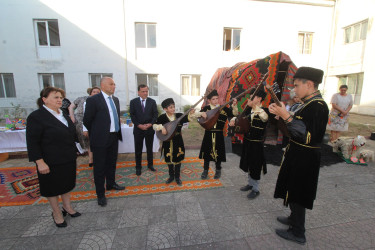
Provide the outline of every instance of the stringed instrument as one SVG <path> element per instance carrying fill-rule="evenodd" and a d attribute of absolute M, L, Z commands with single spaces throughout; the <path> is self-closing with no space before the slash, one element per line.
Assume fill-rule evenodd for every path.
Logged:
<path fill-rule="evenodd" d="M 245 108 L 242 112 L 236 119 L 235 121 L 234 132 L 236 133 L 247 134 L 250 128 L 250 124 L 248 119 L 246 115 L 246 112 L 249 107 L 247 104 Z M 255 90 L 250 99 L 251 101 L 255 98 L 256 94 L 260 91 L 261 88 L 265 86 L 265 82 L 268 77 L 268 71 L 263 77 L 258 85 Z"/>
<path fill-rule="evenodd" d="M 172 139 L 176 132 L 177 127 L 180 121 L 193 109 L 207 96 L 205 95 L 196 103 L 188 110 L 181 116 L 173 121 L 167 123 L 162 126 L 167 130 L 167 134 L 163 135 L 162 130 L 156 131 L 156 135 L 160 141 L 168 141 Z"/>
<path fill-rule="evenodd" d="M 268 84 L 266 84 L 266 88 L 269 92 L 271 96 L 271 97 L 277 106 L 281 107 L 282 106 L 277 96 L 276 97 L 276 93 L 281 92 L 277 83 L 274 83 L 272 87 Z M 279 130 L 283 133 L 284 136 L 290 137 L 289 131 L 288 131 L 285 123 L 280 117 L 277 121 L 277 125 Z"/>
<path fill-rule="evenodd" d="M 222 105 L 211 110 L 206 111 L 206 113 L 207 117 L 205 118 L 201 117 L 197 119 L 198 123 L 205 129 L 208 130 L 212 129 L 215 125 L 219 117 L 221 110 L 226 106 L 232 102 L 236 99 L 241 97 L 244 95 L 245 95 L 250 92 L 251 89 L 249 89 L 244 92 L 231 99 L 231 100 Z"/>

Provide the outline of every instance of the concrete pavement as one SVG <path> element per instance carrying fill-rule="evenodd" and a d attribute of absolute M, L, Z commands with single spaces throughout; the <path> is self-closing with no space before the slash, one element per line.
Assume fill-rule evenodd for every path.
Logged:
<path fill-rule="evenodd" d="M 173 249 L 341 249 L 345 248 L 360 249 L 375 249 L 375 164 L 373 163 L 366 167 L 341 163 L 321 168 L 317 198 L 313 210 L 307 210 L 306 219 L 306 232 L 307 244 L 303 246 L 279 238 L 273 230 L 286 227 L 276 221 L 277 216 L 289 214 L 289 209 L 282 206 L 282 200 L 272 198 L 279 167 L 268 165 L 268 174 L 262 177 L 260 184 L 260 196 L 251 201 L 246 198 L 247 192 L 242 192 L 238 189 L 247 183 L 247 175 L 238 168 L 239 156 L 229 153 L 227 157 L 227 162 L 223 164 L 223 174 L 221 180 L 225 188 L 190 192 L 181 192 L 112 199 L 108 199 L 108 205 L 103 208 L 97 205 L 97 201 L 81 201 L 73 204 L 77 211 L 81 212 L 83 216 L 76 218 L 66 217 L 68 228 L 57 228 L 53 223 L 49 206 L 44 205 L 0 207 L 0 249 Z M 32 165 L 25 159 L 16 159 L 0 163 L 0 167 Z M 198 156 L 197 150 L 187 150 L 187 156 Z M 119 160 L 127 157 L 123 155 Z"/>

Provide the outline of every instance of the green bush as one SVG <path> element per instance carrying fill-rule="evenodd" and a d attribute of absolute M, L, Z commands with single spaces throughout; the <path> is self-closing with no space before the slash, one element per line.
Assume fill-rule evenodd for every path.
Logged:
<path fill-rule="evenodd" d="M 184 113 L 190 109 L 191 107 L 191 105 L 184 105 L 183 107 L 183 111 Z"/>

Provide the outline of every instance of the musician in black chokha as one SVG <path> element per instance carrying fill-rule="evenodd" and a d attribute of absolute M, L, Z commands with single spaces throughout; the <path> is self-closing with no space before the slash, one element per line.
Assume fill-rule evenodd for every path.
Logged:
<path fill-rule="evenodd" d="M 192 109 L 188 116 L 183 117 L 177 126 L 176 132 L 170 141 L 164 141 L 162 145 L 162 149 L 164 152 L 164 157 L 165 161 L 168 165 L 169 171 L 169 177 L 166 182 L 166 184 L 170 184 L 174 179 L 179 186 L 183 185 L 180 176 L 181 162 L 185 159 L 185 151 L 183 139 L 181 133 L 183 123 L 189 122 L 189 118 L 192 113 L 194 113 L 194 109 Z M 175 113 L 175 104 L 173 98 L 166 98 L 161 104 L 162 108 L 166 112 L 157 118 L 156 122 L 153 126 L 153 129 L 156 131 L 162 130 L 162 134 L 166 135 L 168 132 L 163 125 L 169 122 L 173 121 L 177 119 L 183 115 L 182 113 Z"/>
<path fill-rule="evenodd" d="M 250 199 L 254 199 L 260 194 L 259 189 L 259 182 L 262 170 L 264 175 L 267 173 L 266 162 L 263 149 L 265 131 L 268 120 L 268 115 L 265 110 L 261 105 L 261 103 L 266 96 L 264 88 L 260 88 L 255 95 L 253 99 L 254 100 L 248 99 L 247 107 L 244 111 L 247 118 L 250 124 L 248 133 L 244 135 L 242 152 L 240 162 L 240 167 L 243 171 L 248 172 L 248 184 L 239 189 L 242 191 L 252 191 L 246 196 Z M 250 92 L 250 96 L 254 95 L 255 89 L 253 88 Z"/>
<path fill-rule="evenodd" d="M 219 179 L 221 176 L 221 162 L 226 162 L 226 157 L 224 139 L 223 131 L 225 123 L 228 118 L 233 118 L 238 114 L 237 101 L 235 98 L 231 108 L 225 107 L 220 111 L 219 117 L 216 123 L 213 128 L 209 130 L 205 130 L 205 132 L 200 151 L 199 156 L 200 159 L 204 159 L 204 169 L 201 178 L 206 180 L 208 177 L 209 165 L 210 161 L 214 161 L 216 166 L 216 171 L 213 179 Z M 200 114 L 202 117 L 207 118 L 206 112 L 213 109 L 219 107 L 219 96 L 216 90 L 214 90 L 206 97 L 210 103 L 209 105 L 205 106 L 201 109 Z M 234 119 L 232 119 L 229 125 L 232 126 L 234 125 Z"/>
<path fill-rule="evenodd" d="M 320 166 L 322 141 L 325 134 L 329 111 L 327 105 L 318 89 L 319 84 L 322 82 L 324 73 L 322 70 L 309 67 L 300 67 L 294 75 L 294 89 L 297 96 L 302 100 L 303 104 L 299 105 L 294 114 L 292 115 L 287 111 L 284 104 L 280 107 L 275 104 L 269 105 L 269 111 L 283 119 L 290 134 L 290 140 L 285 152 L 278 176 L 275 189 L 274 197 L 283 199 L 285 206 L 290 206 L 291 214 L 287 217 L 281 216 L 276 219 L 281 223 L 289 226 L 289 230 L 283 229 L 276 229 L 276 234 L 282 238 L 302 244 L 306 243 L 305 232 L 305 218 L 306 208 L 312 210 L 317 190 Z"/>

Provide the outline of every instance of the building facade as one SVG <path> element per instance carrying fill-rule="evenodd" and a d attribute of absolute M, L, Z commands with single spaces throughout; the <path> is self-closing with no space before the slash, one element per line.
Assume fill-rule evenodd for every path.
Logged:
<path fill-rule="evenodd" d="M 358 74 L 363 76 L 362 93 L 354 111 L 375 114 L 375 102 L 363 92 L 369 84 L 367 75 L 373 59 L 368 54 L 374 47 L 368 43 L 374 38 L 370 31 L 373 18 L 369 8 L 356 17 L 340 9 L 353 1 L 315 0 L 305 1 L 283 0 L 204 0 L 177 1 L 169 0 L 67 0 L 63 1 L 45 0 L 3 0 L 0 4 L 3 13 L 0 17 L 0 115 L 18 105 L 29 112 L 35 109 L 40 90 L 49 85 L 65 88 L 68 100 L 74 101 L 77 97 L 87 95 L 86 89 L 98 85 L 101 76 L 112 76 L 117 84 L 115 95 L 119 97 L 122 110 L 126 110 L 130 100 L 137 96 L 137 84 L 147 84 L 150 89 L 150 95 L 159 104 L 166 98 L 173 97 L 177 107 L 195 103 L 203 94 L 212 76 L 217 68 L 232 66 L 239 62 L 247 62 L 281 51 L 289 55 L 297 66 L 310 66 L 320 68 L 327 72 L 323 88 L 327 101 L 348 74 Z M 367 25 L 366 39 L 351 42 L 349 46 L 362 48 L 361 55 L 355 54 L 358 65 L 352 68 L 353 62 L 342 57 L 343 44 L 339 37 L 342 30 L 352 25 L 366 21 Z M 370 8 L 373 0 L 364 0 Z M 369 108 L 362 109 L 362 104 Z"/>

